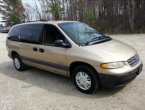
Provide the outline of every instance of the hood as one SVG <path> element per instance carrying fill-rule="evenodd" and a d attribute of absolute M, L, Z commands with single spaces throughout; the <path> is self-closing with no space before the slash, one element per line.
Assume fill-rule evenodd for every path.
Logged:
<path fill-rule="evenodd" d="M 111 62 L 122 61 L 126 61 L 132 57 L 136 54 L 137 54 L 136 50 L 132 47 L 127 44 L 124 43 L 116 40 L 112 40 L 110 41 L 109 41 L 102 43 L 97 44 L 84 47 L 88 50 L 86 51 L 88 51 L 92 53 L 93 54 L 95 54 L 96 58 L 96 60 L 106 62 Z"/>

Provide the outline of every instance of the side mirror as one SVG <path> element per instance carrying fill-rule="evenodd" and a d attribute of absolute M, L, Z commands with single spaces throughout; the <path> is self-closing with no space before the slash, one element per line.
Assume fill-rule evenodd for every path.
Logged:
<path fill-rule="evenodd" d="M 71 48 L 71 45 L 68 43 L 64 43 L 64 41 L 62 40 L 57 40 L 54 42 L 55 46 L 59 47 L 70 48 Z"/>

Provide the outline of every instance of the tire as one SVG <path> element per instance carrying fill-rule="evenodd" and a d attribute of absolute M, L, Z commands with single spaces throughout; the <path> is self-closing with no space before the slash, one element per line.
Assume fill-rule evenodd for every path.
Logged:
<path fill-rule="evenodd" d="M 18 54 L 15 54 L 13 57 L 13 62 L 14 66 L 16 69 L 16 70 L 20 71 L 24 71 L 25 69 L 25 65 L 22 60 Z"/>
<path fill-rule="evenodd" d="M 84 93 L 89 94 L 93 93 L 94 92 L 98 89 L 99 89 L 100 84 L 99 83 L 98 79 L 97 74 L 91 67 L 85 65 L 81 65 L 77 67 L 73 70 L 73 73 L 72 78 L 75 85 L 78 90 Z"/>

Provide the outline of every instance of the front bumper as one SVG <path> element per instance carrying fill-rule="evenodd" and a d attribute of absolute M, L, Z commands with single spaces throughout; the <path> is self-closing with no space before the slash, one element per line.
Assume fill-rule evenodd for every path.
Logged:
<path fill-rule="evenodd" d="M 117 75 L 105 74 L 101 73 L 99 74 L 100 82 L 103 87 L 107 87 L 112 88 L 113 87 L 120 86 L 124 85 L 132 80 L 138 75 L 141 73 L 143 66 L 143 64 L 140 64 L 137 68 L 132 71 L 121 75 Z"/>

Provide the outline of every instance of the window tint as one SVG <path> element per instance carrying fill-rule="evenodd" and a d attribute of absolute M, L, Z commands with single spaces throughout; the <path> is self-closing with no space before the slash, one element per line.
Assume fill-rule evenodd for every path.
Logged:
<path fill-rule="evenodd" d="M 20 36 L 20 40 L 21 42 L 34 43 L 39 43 L 41 34 L 42 34 L 43 24 L 28 24 L 30 25 L 25 25 L 21 27 Z"/>
<path fill-rule="evenodd" d="M 54 45 L 54 42 L 57 40 L 64 40 L 62 41 L 66 42 L 65 38 L 62 33 L 58 30 L 59 29 L 52 25 L 46 25 L 44 26 L 43 37 L 43 43 L 46 44 L 50 45 Z"/>
<path fill-rule="evenodd" d="M 8 34 L 8 39 L 11 40 L 15 41 L 19 41 L 19 37 L 20 33 L 19 34 L 20 31 L 19 30 L 20 26 L 15 26 L 17 27 L 13 27 Z"/>
<path fill-rule="evenodd" d="M 43 24 L 23 24 L 25 25 L 20 25 L 13 28 L 12 28 L 10 32 L 9 31 L 8 39 L 15 41 L 17 41 L 29 43 L 39 43 L 41 34 L 42 34 Z"/>

